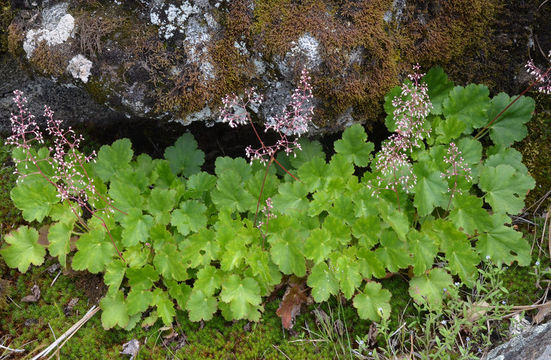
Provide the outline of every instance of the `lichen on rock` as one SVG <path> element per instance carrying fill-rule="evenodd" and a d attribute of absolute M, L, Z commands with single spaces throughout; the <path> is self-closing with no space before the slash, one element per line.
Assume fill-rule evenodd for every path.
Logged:
<path fill-rule="evenodd" d="M 42 12 L 42 27 L 38 29 L 32 29 L 27 32 L 25 40 L 23 44 L 23 48 L 26 52 L 27 58 L 31 57 L 36 47 L 44 40 L 48 46 L 52 46 L 64 43 L 66 41 L 72 36 L 75 24 L 75 20 L 73 16 L 67 13 L 68 3 L 61 3 L 45 9 Z"/>
<path fill-rule="evenodd" d="M 79 79 L 85 83 L 88 82 L 88 79 L 91 73 L 90 71 L 92 67 L 92 62 L 82 55 L 78 54 L 71 59 L 67 67 L 67 71 L 75 78 Z"/>
<path fill-rule="evenodd" d="M 400 76 L 409 71 L 412 64 L 419 62 L 425 68 L 439 64 L 460 84 L 462 79 L 493 84 L 494 79 L 504 74 L 482 72 L 486 63 L 501 71 L 510 59 L 497 55 L 495 28 L 506 33 L 508 24 L 500 24 L 500 16 L 516 6 L 501 0 L 458 0 L 452 3 L 433 0 L 357 0 L 351 1 L 323 0 L 219 0 L 120 0 L 116 2 L 104 0 L 53 0 L 16 11 L 10 26 L 10 50 L 26 67 L 43 75 L 54 76 L 59 83 L 87 90 L 95 100 L 126 115 L 165 121 L 178 121 L 185 125 L 198 120 L 209 124 L 217 119 L 222 96 L 232 93 L 243 93 L 246 88 L 255 86 L 267 96 L 257 118 L 268 120 L 278 115 L 305 67 L 310 71 L 316 104 L 314 122 L 319 132 L 335 131 L 355 122 L 374 124 L 382 113 L 381 100 L 385 93 L 400 81 Z M 18 43 L 24 50 L 24 55 L 18 55 Z M 536 10 L 524 9 L 528 16 Z"/>

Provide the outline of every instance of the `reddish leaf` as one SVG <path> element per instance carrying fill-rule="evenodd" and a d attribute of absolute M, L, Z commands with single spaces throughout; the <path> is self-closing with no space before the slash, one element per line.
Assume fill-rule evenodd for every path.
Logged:
<path fill-rule="evenodd" d="M 294 280 L 290 280 L 287 289 L 279 306 L 276 312 L 277 315 L 281 318 L 284 328 L 288 330 L 292 328 L 296 317 L 300 312 L 301 305 L 309 300 L 306 294 L 305 283 L 304 279 L 296 279 Z"/>

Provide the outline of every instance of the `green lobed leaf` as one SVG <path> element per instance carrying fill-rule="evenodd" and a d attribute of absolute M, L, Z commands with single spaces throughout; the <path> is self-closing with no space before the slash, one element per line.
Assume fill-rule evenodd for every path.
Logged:
<path fill-rule="evenodd" d="M 490 137 L 494 143 L 499 146 L 507 147 L 511 145 L 516 141 L 520 141 L 526 137 L 527 131 L 525 124 L 530 120 L 535 107 L 535 102 L 532 98 L 522 96 L 497 119 L 490 127 Z M 488 111 L 488 122 L 491 121 L 514 100 L 504 93 L 500 93 L 492 99 L 490 107 Z"/>
<path fill-rule="evenodd" d="M 483 258 L 489 257 L 490 260 L 499 265 L 504 263 L 509 264 L 516 260 L 522 266 L 527 266 L 531 263 L 530 248 L 530 244 L 523 237 L 521 232 L 516 231 L 512 228 L 504 224 L 504 218 L 499 215 L 492 215 L 491 219 L 492 225 L 487 231 L 480 235 L 476 246 L 478 251 Z"/>
<path fill-rule="evenodd" d="M 410 280 L 409 295 L 419 304 L 426 304 L 429 308 L 436 309 L 441 309 L 443 298 L 448 289 L 450 289 L 453 283 L 453 280 L 450 274 L 443 269 L 439 268 L 434 268 L 426 274 L 419 276 L 417 276 Z"/>
<path fill-rule="evenodd" d="M 120 259 L 115 259 L 109 263 L 106 267 L 104 275 L 104 282 L 109 288 L 108 292 L 111 293 L 118 291 L 123 279 L 126 272 L 126 264 Z"/>
<path fill-rule="evenodd" d="M 158 288 L 153 291 L 153 298 L 150 304 L 156 306 L 157 313 L 161 318 L 165 326 L 169 326 L 172 322 L 176 313 L 173 302 L 169 297 L 167 292 Z"/>
<path fill-rule="evenodd" d="M 287 216 L 280 216 L 271 220 L 268 235 L 268 241 L 271 245 L 270 252 L 272 259 L 284 274 L 294 274 L 299 277 L 305 276 L 306 272 L 306 265 L 303 253 L 304 243 L 309 234 L 299 228 L 296 219 L 292 219 Z"/>
<path fill-rule="evenodd" d="M 108 182 L 116 174 L 130 168 L 129 165 L 133 155 L 130 139 L 121 139 L 114 142 L 111 146 L 105 145 L 100 148 L 96 161 L 93 166 L 95 172 L 104 182 Z"/>
<path fill-rule="evenodd" d="M 242 226 L 238 233 L 234 234 L 234 238 L 230 241 L 224 245 L 221 257 L 220 268 L 225 271 L 230 271 L 239 267 L 245 259 L 248 253 L 248 249 L 247 245 L 251 243 L 254 238 L 254 236 L 246 231 Z"/>
<path fill-rule="evenodd" d="M 453 222 L 455 226 L 470 235 L 474 235 L 478 229 L 479 234 L 491 226 L 491 221 L 490 216 L 487 210 L 483 209 L 483 203 L 482 199 L 477 197 L 477 196 L 465 194 L 456 195 L 452 201 L 453 207 L 449 215 L 449 217 Z"/>
<path fill-rule="evenodd" d="M 181 309 L 185 309 L 190 296 L 193 289 L 188 285 L 184 283 L 179 283 L 173 280 L 164 280 L 165 284 L 167 287 L 170 296 L 175 299 L 178 305 Z"/>
<path fill-rule="evenodd" d="M 37 266 L 43 263 L 46 252 L 45 247 L 38 243 L 38 232 L 34 229 L 26 226 L 22 226 L 4 237 L 5 241 L 8 245 L 3 247 L 0 251 L 0 253 L 9 267 L 17 269 L 24 274 L 32 263 Z"/>
<path fill-rule="evenodd" d="M 340 218 L 332 215 L 328 215 L 324 220 L 322 227 L 328 230 L 331 235 L 333 239 L 337 240 L 341 245 L 347 245 L 351 240 L 351 234 L 350 227 L 346 225 L 346 223 Z"/>
<path fill-rule="evenodd" d="M 409 222 L 407 216 L 404 212 L 399 211 L 391 205 L 386 201 L 381 198 L 379 200 L 378 209 L 381 217 L 384 222 L 392 227 L 392 228 L 401 240 L 406 241 L 406 236 L 409 231 L 410 227 Z"/>
<path fill-rule="evenodd" d="M 513 148 L 502 148 L 490 147 L 487 151 L 488 157 L 484 162 L 484 166 L 489 167 L 496 167 L 502 164 L 511 166 L 522 174 L 528 174 L 528 170 L 526 166 L 522 163 L 522 154 L 517 150 Z"/>
<path fill-rule="evenodd" d="M 450 81 L 444 71 L 441 67 L 432 67 L 426 74 L 423 78 L 423 81 L 427 84 L 428 88 L 428 94 L 430 99 L 433 106 L 431 113 L 437 115 L 442 113 L 442 104 L 447 97 L 449 93 L 452 89 L 455 84 L 451 81 Z"/>
<path fill-rule="evenodd" d="M 400 269 L 407 268 L 411 263 L 407 242 L 401 240 L 397 237 L 396 233 L 388 229 L 383 231 L 380 239 L 381 246 L 374 251 L 380 261 L 383 263 L 390 272 L 396 272 Z"/>
<path fill-rule="evenodd" d="M 234 172 L 241 178 L 243 182 L 247 181 L 252 174 L 252 167 L 248 164 L 244 158 L 218 157 L 215 161 L 215 173 L 219 179 L 229 172 Z"/>
<path fill-rule="evenodd" d="M 310 161 L 316 158 L 319 158 L 325 160 L 326 156 L 324 152 L 321 144 L 317 141 L 312 141 L 306 138 L 300 138 L 299 141 L 302 150 L 299 151 L 294 154 L 289 156 L 289 161 L 292 166 L 296 169 L 300 168 L 302 164 Z"/>
<path fill-rule="evenodd" d="M 205 213 L 207 209 L 203 203 L 193 200 L 180 202 L 180 207 L 172 212 L 171 221 L 172 225 L 177 227 L 179 233 L 185 236 L 192 232 L 197 232 L 201 229 L 206 227 L 207 221 Z"/>
<path fill-rule="evenodd" d="M 194 322 L 211 320 L 218 307 L 218 303 L 215 297 L 204 294 L 201 290 L 194 288 L 191 293 L 188 300 L 186 305 L 186 309 L 189 313 L 189 319 Z"/>
<path fill-rule="evenodd" d="M 219 259 L 220 247 L 216 240 L 214 230 L 204 228 L 191 235 L 178 245 L 182 255 L 180 261 L 184 263 L 188 267 L 195 268 L 201 265 L 208 265 L 211 261 Z"/>
<path fill-rule="evenodd" d="M 358 244 L 369 249 L 371 248 L 379 242 L 379 240 L 381 229 L 381 222 L 380 218 L 376 216 L 371 215 L 369 216 L 357 218 L 353 225 L 351 229 L 354 237 L 358 239 Z"/>
<path fill-rule="evenodd" d="M 119 180 L 113 180 L 110 185 L 109 192 L 108 191 L 109 197 L 113 200 L 113 204 L 116 208 L 126 212 L 128 212 L 134 209 L 141 209 L 144 202 L 144 198 L 140 194 L 140 189 L 133 185 L 125 183 Z"/>
<path fill-rule="evenodd" d="M 229 209 L 233 211 L 244 212 L 248 210 L 251 211 L 256 208 L 257 200 L 254 196 L 244 189 L 242 185 L 246 180 L 235 170 L 230 168 L 219 175 L 216 187 L 211 193 L 211 197 L 213 202 L 219 210 L 224 209 Z M 250 167 L 246 165 L 248 169 Z"/>
<path fill-rule="evenodd" d="M 315 265 L 312 269 L 307 281 L 307 285 L 312 289 L 311 293 L 315 301 L 319 303 L 323 302 L 328 300 L 330 295 L 337 295 L 339 290 L 339 281 L 335 278 L 334 271 L 330 270 L 325 262 L 320 262 Z"/>
<path fill-rule="evenodd" d="M 155 282 L 159 280 L 159 274 L 152 266 L 148 264 L 141 268 L 128 268 L 126 272 L 126 277 L 128 278 L 128 282 L 131 288 L 137 290 L 148 290 L 152 287 Z"/>
<path fill-rule="evenodd" d="M 494 212 L 501 212 L 511 214 L 516 214 L 520 212 L 524 206 L 524 199 L 528 191 L 534 188 L 535 182 L 532 177 L 521 173 L 508 165 L 499 165 L 496 167 L 485 166 L 480 173 L 479 187 L 487 194 L 484 197 L 485 201 L 491 205 Z"/>
<path fill-rule="evenodd" d="M 262 288 L 270 292 L 271 287 L 276 285 L 281 282 L 282 275 L 277 266 L 271 260 L 269 254 L 258 246 L 249 247 L 249 254 L 246 258 L 246 261 L 250 268 L 251 273 L 259 283 Z"/>
<path fill-rule="evenodd" d="M 94 229 L 82 235 L 76 243 L 77 251 L 74 256 L 71 265 L 74 270 L 87 270 L 92 273 L 98 273 L 103 271 L 108 264 L 112 261 L 112 257 L 116 254 L 115 248 L 103 229 L 99 228 L 100 229 Z"/>
<path fill-rule="evenodd" d="M 49 241 L 48 250 L 51 256 L 57 256 L 62 267 L 66 268 L 66 255 L 71 252 L 70 245 L 70 241 L 74 224 L 76 220 L 74 214 L 72 219 L 68 221 L 61 221 L 49 226 L 48 237 L 48 243 Z"/>
<path fill-rule="evenodd" d="M 209 174 L 205 172 L 199 172 L 189 177 L 189 178 L 186 184 L 190 190 L 198 193 L 202 193 L 211 191 L 216 185 L 216 180 L 217 180 L 216 176 Z"/>
<path fill-rule="evenodd" d="M 363 277 L 368 279 L 374 277 L 378 278 L 382 278 L 386 275 L 385 266 L 381 261 L 378 256 L 375 252 L 365 248 L 359 248 L 357 256 L 360 267 L 360 272 L 363 276 Z"/>
<path fill-rule="evenodd" d="M 443 101 L 442 110 L 447 120 L 458 121 L 465 124 L 464 134 L 469 134 L 474 129 L 480 128 L 484 126 L 488 123 L 487 114 L 487 110 L 490 105 L 489 90 L 485 85 L 470 84 L 465 87 L 456 86 L 449 92 L 449 96 Z"/>
<path fill-rule="evenodd" d="M 308 190 L 307 186 L 301 182 L 293 181 L 295 182 L 287 182 L 280 185 L 278 189 L 278 194 L 273 197 L 273 203 L 274 209 L 280 213 L 284 213 L 290 215 L 307 212 L 308 206 L 308 201 L 306 197 Z"/>
<path fill-rule="evenodd" d="M 356 259 L 355 253 L 357 252 L 353 246 L 341 252 L 336 252 L 330 255 L 332 269 L 334 272 L 336 278 L 339 282 L 340 288 L 345 298 L 350 299 L 354 294 L 356 290 L 361 284 L 363 279 L 360 273 L 360 264 Z"/>
<path fill-rule="evenodd" d="M 466 126 L 464 122 L 457 118 L 453 117 L 451 118 L 447 118 L 439 123 L 435 128 L 435 132 L 437 135 L 436 142 L 443 144 L 449 144 L 453 140 L 459 138 L 465 131 Z"/>
<path fill-rule="evenodd" d="M 140 172 L 133 168 L 131 168 L 124 171 L 120 171 L 116 173 L 111 178 L 111 183 L 116 181 L 127 185 L 132 186 L 139 190 L 139 193 L 149 192 L 149 187 L 152 183 L 145 173 Z"/>
<path fill-rule="evenodd" d="M 242 279 L 237 275 L 231 275 L 226 278 L 222 285 L 222 290 L 219 298 L 224 302 L 229 304 L 234 319 L 252 319 L 256 318 L 259 311 L 259 307 L 261 303 L 260 290 L 257 282 L 251 278 L 246 278 Z"/>
<path fill-rule="evenodd" d="M 330 253 L 337 249 L 338 245 L 338 240 L 334 237 L 328 229 L 324 227 L 325 228 L 319 229 L 315 229 L 311 231 L 309 236 L 305 243 L 304 248 L 304 254 L 308 259 L 313 260 L 315 264 L 319 264 L 327 259 Z"/>
<path fill-rule="evenodd" d="M 298 170 L 298 176 L 300 179 L 306 186 L 308 192 L 314 192 L 323 188 L 325 184 L 325 179 L 328 174 L 328 168 L 326 163 L 323 158 L 315 158 L 301 165 L 301 166 Z"/>
<path fill-rule="evenodd" d="M 150 262 L 149 256 L 150 254 L 150 250 L 141 244 L 125 249 L 123 253 L 123 257 L 127 263 L 129 267 L 138 268 L 143 266 Z"/>
<path fill-rule="evenodd" d="M 352 225 L 355 220 L 354 212 L 355 214 L 355 207 L 352 201 L 350 201 L 350 197 L 342 196 L 334 200 L 333 206 L 328 209 L 329 216 L 342 220 L 340 222 L 348 225 Z M 349 239 L 349 231 L 347 231 L 347 236 L 346 243 Z M 349 193 L 357 193 L 353 190 L 350 190 Z"/>
<path fill-rule="evenodd" d="M 186 281 L 189 277 L 182 259 L 182 253 L 177 248 L 176 244 L 168 242 L 158 247 L 153 260 L 153 263 L 157 271 L 162 275 L 164 279 L 172 279 L 178 281 Z"/>
<path fill-rule="evenodd" d="M 374 321 L 379 321 L 381 318 L 388 319 L 391 312 L 391 308 L 389 302 L 392 294 L 386 289 L 382 289 L 382 286 L 379 282 L 367 282 L 363 292 L 358 293 L 354 298 L 353 305 L 356 308 L 361 319 L 366 319 Z"/>
<path fill-rule="evenodd" d="M 165 225 L 169 224 L 170 220 L 170 212 L 174 209 L 177 200 L 176 197 L 177 194 L 175 190 L 170 189 L 154 188 L 151 192 L 146 204 L 146 209 L 153 217 L 155 224 L 161 224 Z"/>
<path fill-rule="evenodd" d="M 128 294 L 126 299 L 127 311 L 129 315 L 132 315 L 145 312 L 149 307 L 152 303 L 153 299 L 153 294 L 151 291 L 139 289 L 137 290 L 131 289 Z"/>
<path fill-rule="evenodd" d="M 149 232 L 153 224 L 153 218 L 149 215 L 144 215 L 140 209 L 130 209 L 127 215 L 123 217 L 121 224 L 123 228 L 122 233 L 122 242 L 125 247 L 131 247 L 141 242 L 144 243 L 148 241 L 149 237 Z"/>
<path fill-rule="evenodd" d="M 207 265 L 197 272 L 196 279 L 194 283 L 194 289 L 198 289 L 202 291 L 205 295 L 209 296 L 214 294 L 216 290 L 220 288 L 225 280 L 224 274 L 221 270 L 217 269 L 213 266 Z"/>
<path fill-rule="evenodd" d="M 413 272 L 415 276 L 420 276 L 431 267 L 438 252 L 438 247 L 433 240 L 425 233 L 412 229 L 408 234 L 408 246 L 413 257 Z"/>
<path fill-rule="evenodd" d="M 100 303 L 100 307 L 102 310 L 101 321 L 104 329 L 107 330 L 112 328 L 117 325 L 123 328 L 126 327 L 129 321 L 129 317 L 123 294 L 121 291 L 118 291 L 114 293 L 108 293 L 105 297 L 101 299 Z"/>
<path fill-rule="evenodd" d="M 169 161 L 172 172 L 177 175 L 181 174 L 186 177 L 188 177 L 200 171 L 200 169 L 204 162 L 204 153 L 200 150 L 197 149 L 197 142 L 191 133 L 187 132 L 179 138 L 177 140 L 173 146 L 167 147 L 163 156 Z"/>
<path fill-rule="evenodd" d="M 366 167 L 370 162 L 372 158 L 371 154 L 374 149 L 373 143 L 367 141 L 367 135 L 363 127 L 359 124 L 354 124 L 346 129 L 342 135 L 342 139 L 335 142 L 334 147 L 336 152 L 343 155 L 357 166 L 362 167 Z"/>
<path fill-rule="evenodd" d="M 154 168 L 151 176 L 156 188 L 170 188 L 172 184 L 176 181 L 177 178 L 171 170 L 169 162 L 165 160 L 156 159 Z"/>
<path fill-rule="evenodd" d="M 414 164 L 413 168 L 417 178 L 417 182 L 415 188 L 414 204 L 418 211 L 419 216 L 423 217 L 429 215 L 437 206 L 446 207 L 449 200 L 448 185 L 446 181 L 438 170 L 435 165 L 424 162 Z"/>
<path fill-rule="evenodd" d="M 477 272 L 476 266 L 481 262 L 479 257 L 472 247 L 470 242 L 465 234 L 457 229 L 457 224 L 440 219 L 435 221 L 424 223 L 423 228 L 427 234 L 432 237 L 435 242 L 439 244 L 441 251 L 445 253 L 445 257 L 448 262 L 449 268 L 452 274 L 458 275 L 464 283 L 472 285 L 474 280 L 474 276 Z"/>
<path fill-rule="evenodd" d="M 53 206 L 59 202 L 58 194 L 56 188 L 45 179 L 40 176 L 28 176 L 13 188 L 10 193 L 10 196 L 15 206 L 22 211 L 23 218 L 29 222 L 35 221 L 42 222 L 44 219 L 50 212 Z"/>

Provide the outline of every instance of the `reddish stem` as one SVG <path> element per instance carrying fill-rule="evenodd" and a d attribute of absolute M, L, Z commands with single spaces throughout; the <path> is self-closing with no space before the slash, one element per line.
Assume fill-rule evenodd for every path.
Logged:
<path fill-rule="evenodd" d="M 480 138 L 499 117 L 500 117 L 515 103 L 534 86 L 539 82 L 537 81 L 533 81 L 528 87 L 511 102 L 499 113 L 483 128 L 478 132 L 474 138 L 476 140 Z M 551 67 L 547 69 L 547 70 L 543 75 L 543 77 L 547 76 L 550 72 L 551 71 Z"/>
<path fill-rule="evenodd" d="M 257 205 L 253 224 L 256 228 L 257 217 L 259 210 L 259 208 L 262 197 L 263 192 L 269 169 L 274 159 L 274 157 L 272 156 L 266 167 L 265 173 L 263 179 L 259 195 L 257 202 Z"/>

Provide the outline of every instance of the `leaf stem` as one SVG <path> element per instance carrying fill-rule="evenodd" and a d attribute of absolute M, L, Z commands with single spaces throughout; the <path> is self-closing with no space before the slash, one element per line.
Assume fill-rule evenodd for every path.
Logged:
<path fill-rule="evenodd" d="M 499 113 L 487 124 L 475 135 L 474 139 L 477 140 L 487 133 L 488 130 L 489 132 L 489 127 L 499 118 L 515 103 L 535 85 L 539 82 L 535 80 L 520 94 L 511 102 Z M 544 72 L 543 77 L 547 76 L 550 72 L 551 71 L 551 67 L 549 67 L 545 73 Z"/>

